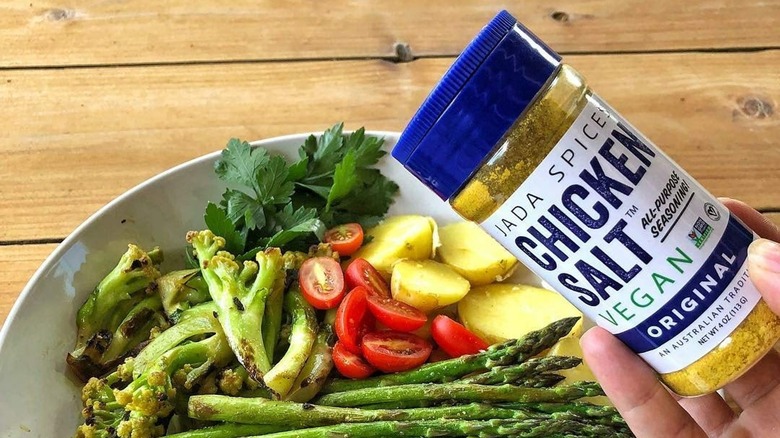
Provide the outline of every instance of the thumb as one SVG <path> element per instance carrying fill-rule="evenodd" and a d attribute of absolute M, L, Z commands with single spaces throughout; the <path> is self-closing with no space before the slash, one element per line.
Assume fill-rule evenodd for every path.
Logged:
<path fill-rule="evenodd" d="M 750 245 L 748 255 L 748 270 L 752 281 L 760 292 L 765 301 L 776 314 L 780 315 L 780 244 L 766 239 L 758 239 Z"/>

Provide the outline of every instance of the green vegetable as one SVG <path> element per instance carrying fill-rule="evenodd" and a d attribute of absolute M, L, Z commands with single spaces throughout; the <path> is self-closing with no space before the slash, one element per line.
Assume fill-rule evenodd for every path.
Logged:
<path fill-rule="evenodd" d="M 213 314 L 213 307 L 210 302 L 202 305 L 183 311 L 181 322 L 152 340 L 135 359 L 129 358 L 113 372 L 103 379 L 91 378 L 82 391 L 84 423 L 77 430 L 77 437 L 109 438 L 114 437 L 151 438 L 163 435 L 163 423 L 172 415 L 175 406 L 182 400 L 183 392 L 192 389 L 211 367 L 224 367 L 233 357 L 221 328 Z"/>
<path fill-rule="evenodd" d="M 193 306 L 211 300 L 208 288 L 200 274 L 200 269 L 189 269 L 173 271 L 161 276 L 157 280 L 157 290 L 162 301 L 162 305 L 169 320 L 175 323 L 178 319 L 182 311 L 188 309 Z"/>
<path fill-rule="evenodd" d="M 67 355 L 67 362 L 71 370 L 84 381 L 95 376 L 102 375 L 114 366 L 116 362 L 148 338 L 152 328 L 162 326 L 165 322 L 159 297 L 152 297 L 156 286 L 155 281 L 161 276 L 156 266 L 162 261 L 162 252 L 157 248 L 147 253 L 135 245 L 130 244 L 113 270 L 102 279 L 79 310 L 77 316 L 77 342 L 74 350 Z"/>
<path fill-rule="evenodd" d="M 565 376 L 553 373 L 544 373 L 518 380 L 515 385 L 524 387 L 535 388 L 542 388 L 551 387 L 565 380 Z"/>
<path fill-rule="evenodd" d="M 484 420 L 454 420 L 446 419 L 415 421 L 383 421 L 367 423 L 346 423 L 263 435 L 267 438 L 319 438 L 352 437 L 393 438 L 400 436 L 407 437 L 482 437 L 486 438 L 499 437 L 539 437 L 548 438 L 571 437 L 609 437 L 622 438 L 630 435 L 617 432 L 606 426 L 583 424 L 573 420 L 552 418 L 546 419 L 531 418 L 524 420 L 498 419 Z"/>
<path fill-rule="evenodd" d="M 245 141 L 231 138 L 216 164 L 215 171 L 219 178 L 235 187 L 226 190 L 219 204 L 208 203 L 204 217 L 207 227 L 226 241 L 225 249 L 235 254 L 245 254 L 240 258 L 249 258 L 264 248 L 296 246 L 302 248 L 320 238 L 326 229 L 340 223 L 358 222 L 365 226 L 377 223 L 387 211 L 398 189 L 397 185 L 386 178 L 374 167 L 385 153 L 382 149 L 383 140 L 365 135 L 363 127 L 348 136 L 343 134 L 343 124 L 337 124 L 317 138 L 311 135 L 299 149 L 299 160 L 290 164 L 281 156 L 273 155 L 263 148 L 253 148 Z"/>
<path fill-rule="evenodd" d="M 282 255 L 277 247 L 256 254 L 256 261 L 245 261 L 240 266 L 232 254 L 220 250 L 225 244 L 225 240 L 208 230 L 187 233 L 187 240 L 193 247 L 201 267 L 201 273 L 208 286 L 209 292 L 217 307 L 218 318 L 232 350 L 253 379 L 259 382 L 263 381 L 263 375 L 272 368 L 265 346 L 262 328 L 268 297 L 278 285 L 277 281 L 285 276 Z"/>
<path fill-rule="evenodd" d="M 324 406 L 284 401 L 273 401 L 260 398 L 244 398 L 215 395 L 197 395 L 190 398 L 188 406 L 188 415 L 192 418 L 209 421 L 230 421 L 238 423 L 253 424 L 281 425 L 300 428 L 342 423 L 367 422 L 391 420 L 399 421 L 420 420 L 432 420 L 441 418 L 464 419 L 481 419 L 504 418 L 524 419 L 535 416 L 540 417 L 546 414 L 493 406 L 488 404 L 474 403 L 461 405 L 411 409 L 383 409 L 377 410 Z"/>
<path fill-rule="evenodd" d="M 296 379 L 287 397 L 287 400 L 298 402 L 307 402 L 317 395 L 334 367 L 331 351 L 332 351 L 332 345 L 335 341 L 331 324 L 322 322 L 320 326 L 316 340 L 307 360 Z"/>
<path fill-rule="evenodd" d="M 328 394 L 315 399 L 313 403 L 329 406 L 354 407 L 377 403 L 390 403 L 410 401 L 434 401 L 439 402 L 454 401 L 511 402 L 568 402 L 584 397 L 604 395 L 600 386 L 594 382 L 578 382 L 570 385 L 547 388 L 530 388 L 511 385 L 502 385 L 492 386 L 451 382 L 436 384 L 415 384 L 369 388 Z"/>
<path fill-rule="evenodd" d="M 484 372 L 494 367 L 521 363 L 549 348 L 569 332 L 579 318 L 575 317 L 559 320 L 539 330 L 529 333 L 521 339 L 507 341 L 503 343 L 490 346 L 486 351 L 453 359 L 423 365 L 419 368 L 404 372 L 378 376 L 361 380 L 335 379 L 327 383 L 320 393 L 324 394 L 368 388 L 398 385 L 425 383 L 439 383 L 452 381 L 475 372 Z"/>
<path fill-rule="evenodd" d="M 545 356 L 547 357 L 534 358 L 519 364 L 492 367 L 486 372 L 466 377 L 458 381 L 465 383 L 485 384 L 487 385 L 513 383 L 537 376 L 546 372 L 572 368 L 577 366 L 583 361 L 580 358 L 567 356 Z"/>
<path fill-rule="evenodd" d="M 315 342 L 317 333 L 317 322 L 315 310 L 305 299 L 298 288 L 297 283 L 285 296 L 285 308 L 292 317 L 292 322 L 289 347 L 284 355 L 279 361 L 264 377 L 265 385 L 275 393 L 277 397 L 284 398 L 290 390 L 305 364 Z"/>
<path fill-rule="evenodd" d="M 264 425 L 238 424 L 233 424 L 228 423 L 169 435 L 165 435 L 171 438 L 237 438 L 258 435 L 264 435 L 289 430 L 289 427 Z"/>

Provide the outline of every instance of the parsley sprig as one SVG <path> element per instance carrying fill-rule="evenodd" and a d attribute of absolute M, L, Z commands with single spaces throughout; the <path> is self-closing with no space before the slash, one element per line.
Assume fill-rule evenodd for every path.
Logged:
<path fill-rule="evenodd" d="M 383 139 L 366 135 L 363 127 L 349 135 L 343 134 L 343 124 L 337 124 L 324 132 L 320 137 L 309 136 L 299 150 L 299 159 L 291 164 L 282 156 L 273 154 L 261 147 L 252 147 L 245 141 L 231 138 L 215 165 L 215 174 L 229 185 L 218 204 L 208 203 L 204 217 L 206 225 L 212 232 L 225 238 L 228 251 L 248 257 L 267 247 L 302 248 L 320 239 L 326 229 L 342 223 L 357 222 L 366 227 L 376 224 L 386 213 L 398 189 L 396 184 L 382 175 L 375 166 L 386 153 L 382 148 Z"/>

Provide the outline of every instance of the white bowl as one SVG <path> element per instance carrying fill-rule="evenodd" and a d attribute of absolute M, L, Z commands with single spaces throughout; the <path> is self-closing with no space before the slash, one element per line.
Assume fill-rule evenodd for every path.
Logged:
<path fill-rule="evenodd" d="M 24 288 L 0 333 L 0 437 L 44 437 L 71 436 L 80 422 L 80 387 L 66 371 L 65 356 L 73 347 L 75 339 L 75 313 L 97 283 L 116 263 L 130 241 L 144 248 L 160 246 L 165 254 L 164 271 L 181 267 L 183 263 L 184 236 L 187 231 L 204 228 L 203 215 L 207 201 L 218 201 L 225 186 L 213 173 L 213 164 L 219 155 L 218 151 L 169 170 L 139 185 L 106 205 L 75 230 L 47 259 Z M 441 223 L 458 219 L 447 204 L 425 188 L 388 154 L 380 164 L 383 173 L 400 185 L 400 194 L 389 214 L 412 213 L 430 215 Z M 274 138 L 255 143 L 293 158 L 307 134 Z M 387 151 L 396 143 L 398 133 L 372 131 L 371 135 L 385 137 Z"/>

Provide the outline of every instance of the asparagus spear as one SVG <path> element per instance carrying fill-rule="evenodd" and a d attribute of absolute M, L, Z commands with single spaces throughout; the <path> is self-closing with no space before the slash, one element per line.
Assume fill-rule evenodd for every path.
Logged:
<path fill-rule="evenodd" d="M 578 382 L 570 385 L 548 388 L 527 388 L 510 385 L 501 385 L 495 386 L 455 383 L 433 384 L 414 384 L 389 387 L 370 388 L 327 394 L 316 399 L 315 403 L 328 406 L 335 406 L 352 407 L 378 403 L 403 402 L 410 400 L 449 401 L 516 402 L 566 402 L 585 397 L 604 395 L 600 386 L 595 382 Z"/>
<path fill-rule="evenodd" d="M 546 413 L 567 412 L 572 412 L 584 417 L 610 417 L 615 416 L 620 417 L 618 412 L 613 406 L 603 406 L 585 402 L 574 402 L 566 404 L 552 403 L 540 402 L 542 403 L 502 403 L 500 406 L 512 409 L 527 408 Z"/>
<path fill-rule="evenodd" d="M 500 404 L 499 406 L 511 409 L 527 409 L 538 412 L 554 415 L 570 415 L 574 416 L 582 421 L 598 424 L 608 425 L 620 431 L 630 432 L 630 431 L 625 421 L 614 407 L 608 406 L 602 406 L 584 402 L 574 402 L 565 404 L 553 403 L 516 403 Z"/>
<path fill-rule="evenodd" d="M 551 346 L 570 331 L 579 318 L 573 317 L 559 320 L 542 329 L 530 333 L 520 339 L 507 341 L 490 347 L 484 352 L 443 361 L 424 365 L 416 369 L 404 372 L 379 376 L 361 380 L 335 379 L 326 384 L 320 393 L 325 394 L 384 386 L 426 383 L 441 383 L 455 380 L 473 372 L 489 370 L 494 367 L 521 363 L 538 354 Z"/>
<path fill-rule="evenodd" d="M 606 428 L 600 426 L 584 425 L 575 421 L 565 420 L 532 418 L 524 420 L 505 420 L 501 419 L 483 420 L 457 420 L 445 419 L 418 421 L 382 421 L 366 423 L 348 423 L 282 432 L 264 435 L 265 438 L 323 438 L 369 436 L 373 438 L 402 436 L 409 437 L 434 437 L 438 436 L 461 437 L 545 437 L 564 436 L 568 433 L 577 433 L 568 436 L 613 436 Z"/>
<path fill-rule="evenodd" d="M 495 367 L 483 373 L 478 374 L 458 380 L 463 383 L 485 384 L 486 385 L 512 383 L 546 372 L 572 368 L 577 366 L 583 361 L 580 358 L 567 356 L 546 356 L 548 357 L 534 358 L 519 364 Z"/>
<path fill-rule="evenodd" d="M 253 435 L 264 435 L 289 430 L 289 428 L 283 426 L 234 424 L 227 423 L 214 426 L 182 432 L 170 435 L 165 435 L 169 438 L 238 438 Z"/>
<path fill-rule="evenodd" d="M 515 385 L 523 387 L 536 388 L 542 388 L 551 387 L 565 380 L 565 377 L 561 375 L 553 373 L 544 373 L 538 375 L 529 377 L 521 380 L 515 383 Z"/>
<path fill-rule="evenodd" d="M 285 401 L 275 401 L 259 398 L 243 398 L 218 395 L 197 395 L 190 398 L 188 406 L 188 415 L 192 418 L 207 421 L 229 421 L 245 424 L 261 424 L 282 425 L 299 428 L 342 423 L 385 421 L 409 421 L 432 420 L 444 418 L 476 420 L 498 419 L 522 419 L 549 415 L 528 410 L 508 409 L 480 403 L 473 403 L 454 406 L 408 409 L 388 409 L 372 410 L 355 408 L 335 407 Z"/>

